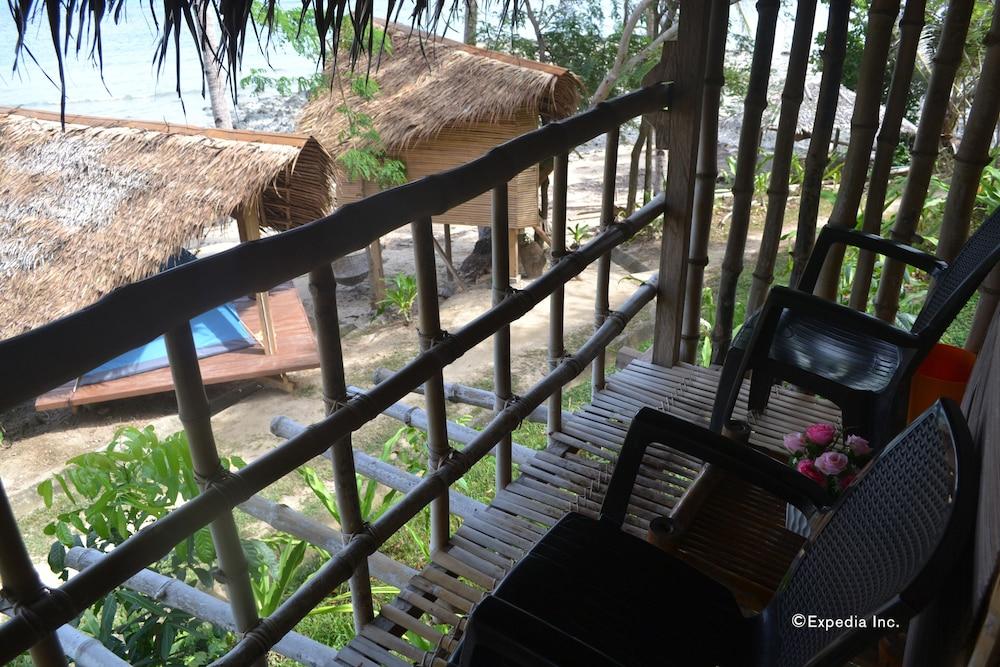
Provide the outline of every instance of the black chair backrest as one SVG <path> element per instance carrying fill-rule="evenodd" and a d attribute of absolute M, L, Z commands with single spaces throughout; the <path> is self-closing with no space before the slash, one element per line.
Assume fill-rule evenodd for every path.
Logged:
<path fill-rule="evenodd" d="M 761 620 L 761 648 L 765 659 L 757 664 L 802 666 L 822 656 L 824 664 L 839 664 L 891 629 L 873 628 L 872 615 L 903 621 L 928 604 L 969 538 L 978 498 L 979 466 L 964 419 L 954 402 L 940 400 L 891 442 L 842 497 L 803 549 Z M 868 628 L 810 628 L 810 616 L 820 619 L 866 618 Z M 800 613 L 807 627 L 794 627 Z"/>
<path fill-rule="evenodd" d="M 922 336 L 926 333 L 933 342 L 937 341 L 967 302 L 992 268 L 1000 259 L 1000 207 L 984 221 L 976 232 L 971 235 L 957 256 L 937 278 L 912 328 L 913 333 Z"/>

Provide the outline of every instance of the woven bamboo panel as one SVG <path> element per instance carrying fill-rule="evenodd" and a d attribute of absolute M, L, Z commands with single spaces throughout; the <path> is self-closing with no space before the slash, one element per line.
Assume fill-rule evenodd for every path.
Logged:
<path fill-rule="evenodd" d="M 529 110 L 525 110 L 512 121 L 493 124 L 475 124 L 444 129 L 434 140 L 416 144 L 399 157 L 406 164 L 408 177 L 411 181 L 456 167 L 479 157 L 491 148 L 537 128 L 537 117 Z M 538 207 L 538 168 L 536 166 L 519 174 L 509 185 L 509 223 L 511 228 L 526 228 L 539 224 Z M 492 194 L 486 193 L 433 219 L 435 223 L 452 225 L 489 226 L 491 222 Z M 343 182 L 338 186 L 337 203 L 341 205 L 353 202 L 379 191 L 374 183 Z"/>

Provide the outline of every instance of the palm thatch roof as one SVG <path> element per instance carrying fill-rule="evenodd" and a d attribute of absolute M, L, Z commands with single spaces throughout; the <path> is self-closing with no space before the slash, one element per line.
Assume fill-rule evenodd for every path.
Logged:
<path fill-rule="evenodd" d="M 575 112 L 579 104 L 582 85 L 578 77 L 567 69 L 467 45 L 390 23 L 385 29 L 392 52 L 382 54 L 378 69 L 371 68 L 379 90 L 372 99 L 363 99 L 352 90 L 352 78 L 365 76 L 363 72 L 353 74 L 346 64 L 340 67 L 332 86 L 307 103 L 298 121 L 298 128 L 316 137 L 335 155 L 351 144 L 344 136 L 349 124 L 348 116 L 340 110 L 345 103 L 352 111 L 370 116 L 387 151 L 397 155 L 416 143 L 433 139 L 445 128 L 480 123 L 498 123 L 511 120 L 526 110 L 547 119 L 563 118 Z"/>
<path fill-rule="evenodd" d="M 151 123 L 67 116 L 64 132 L 58 114 L 0 107 L 0 294 L 0 339 L 12 336 L 91 304 L 115 288 L 152 275 L 186 243 L 200 236 L 211 224 L 242 209 L 256 212 L 263 225 L 279 229 L 311 221 L 331 210 L 332 159 L 312 137 L 195 128 Z"/>

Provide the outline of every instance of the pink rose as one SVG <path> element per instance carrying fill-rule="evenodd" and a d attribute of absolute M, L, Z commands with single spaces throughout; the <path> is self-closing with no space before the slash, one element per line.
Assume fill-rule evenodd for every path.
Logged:
<path fill-rule="evenodd" d="M 870 455 L 872 451 L 869 442 L 863 437 L 856 435 L 849 435 L 846 440 L 847 445 L 856 456 L 863 457 Z"/>
<path fill-rule="evenodd" d="M 838 478 L 838 486 L 841 491 L 845 490 L 854 480 L 856 478 L 856 474 L 852 472 L 849 472 L 844 474 Z"/>
<path fill-rule="evenodd" d="M 797 465 L 795 470 L 822 486 L 826 486 L 827 482 L 826 477 L 817 469 L 812 460 L 808 459 L 802 459 Z"/>
<path fill-rule="evenodd" d="M 805 451 L 806 447 L 806 440 L 801 432 L 792 433 L 786 434 L 783 439 L 784 445 L 789 452 L 796 454 Z"/>
<path fill-rule="evenodd" d="M 814 444 L 824 447 L 830 444 L 836 435 L 837 430 L 832 424 L 826 423 L 817 423 L 808 427 L 805 432 L 806 438 Z"/>
<path fill-rule="evenodd" d="M 819 456 L 815 461 L 815 467 L 821 472 L 827 475 L 837 475 L 843 471 L 847 466 L 849 462 L 845 454 L 838 452 L 828 451 Z"/>

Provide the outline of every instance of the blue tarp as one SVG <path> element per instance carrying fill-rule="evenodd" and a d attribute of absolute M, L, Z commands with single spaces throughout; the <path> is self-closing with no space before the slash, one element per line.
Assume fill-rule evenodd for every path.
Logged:
<path fill-rule="evenodd" d="M 191 325 L 198 357 L 202 358 L 226 352 L 245 348 L 253 345 L 257 342 L 239 318 L 234 307 L 229 303 L 192 318 Z M 99 383 L 169 366 L 163 336 L 147 344 L 117 357 L 80 377 L 80 386 Z M 167 262 L 164 269 L 189 261 L 194 257 L 185 251 L 180 255 Z"/>

